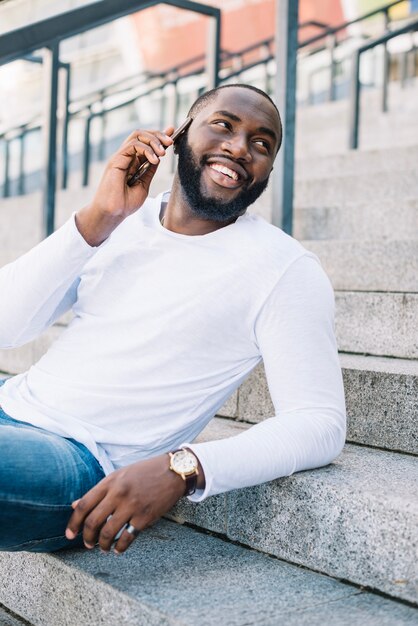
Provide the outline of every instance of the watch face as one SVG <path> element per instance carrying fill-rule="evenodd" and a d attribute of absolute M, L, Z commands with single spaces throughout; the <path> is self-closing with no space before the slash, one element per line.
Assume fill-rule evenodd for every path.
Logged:
<path fill-rule="evenodd" d="M 193 454 L 188 451 L 181 450 L 174 453 L 171 460 L 171 464 L 174 471 L 188 475 L 189 474 L 194 473 L 198 466 L 197 459 Z"/>

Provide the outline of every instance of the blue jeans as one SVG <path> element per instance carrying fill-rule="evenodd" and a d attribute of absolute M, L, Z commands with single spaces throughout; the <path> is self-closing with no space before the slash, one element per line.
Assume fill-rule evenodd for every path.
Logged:
<path fill-rule="evenodd" d="M 72 439 L 62 437 L 26 423 L 12 419 L 0 407 L 0 550 L 13 551 L 51 552 L 63 548 L 83 546 L 81 534 L 73 541 L 67 540 L 64 535 L 67 523 L 72 513 L 71 502 L 81 497 L 104 477 L 104 473 L 99 463 L 86 447 Z"/>

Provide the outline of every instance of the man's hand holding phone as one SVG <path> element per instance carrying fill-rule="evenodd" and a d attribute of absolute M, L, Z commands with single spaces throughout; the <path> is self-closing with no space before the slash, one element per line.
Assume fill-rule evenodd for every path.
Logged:
<path fill-rule="evenodd" d="M 85 240 L 92 246 L 99 246 L 123 220 L 140 208 L 148 196 L 150 185 L 160 162 L 160 158 L 164 157 L 166 150 L 173 142 L 172 137 L 174 129 L 171 125 L 163 131 L 137 130 L 133 131 L 115 154 L 109 160 L 97 190 L 91 203 L 76 213 L 77 228 Z M 138 179 L 132 184 L 132 178 L 138 172 L 139 166 L 145 163 L 150 164 Z"/>

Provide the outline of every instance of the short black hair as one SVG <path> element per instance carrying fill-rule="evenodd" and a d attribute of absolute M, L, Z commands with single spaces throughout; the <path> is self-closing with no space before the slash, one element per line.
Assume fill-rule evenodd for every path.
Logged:
<path fill-rule="evenodd" d="M 277 113 L 280 132 L 279 142 L 277 150 L 278 151 L 281 145 L 283 133 L 280 113 L 275 103 L 267 93 L 261 89 L 252 85 L 241 83 L 235 83 L 231 84 L 227 84 L 219 86 L 208 91 L 199 96 L 193 104 L 188 112 L 188 116 L 193 118 L 215 98 L 219 91 L 228 88 L 241 88 L 248 89 L 257 93 L 267 99 L 273 106 Z"/>

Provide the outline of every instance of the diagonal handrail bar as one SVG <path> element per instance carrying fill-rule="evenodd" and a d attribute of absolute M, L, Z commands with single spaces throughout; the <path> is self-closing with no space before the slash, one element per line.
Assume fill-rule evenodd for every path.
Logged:
<path fill-rule="evenodd" d="M 102 0 L 100 2 L 77 8 L 6 33 L 0 39 L 0 66 L 28 55 L 41 48 L 45 49 L 44 64 L 49 77 L 48 94 L 47 123 L 45 128 L 46 152 L 46 165 L 44 173 L 43 199 L 45 233 L 49 235 L 54 231 L 57 166 L 57 119 L 56 114 L 58 99 L 59 47 L 61 41 L 130 14 L 162 3 L 210 17 L 214 27 L 210 29 L 210 45 L 208 51 L 208 74 L 210 86 L 216 86 L 219 81 L 219 62 L 221 9 L 190 0 L 120 0 L 116 3 L 112 0 Z"/>
<path fill-rule="evenodd" d="M 351 92 L 352 90 L 350 117 L 350 141 L 349 145 L 350 149 L 357 149 L 359 142 L 360 105 L 360 91 L 361 85 L 359 77 L 361 55 L 365 52 L 374 48 L 377 46 L 385 44 L 392 39 L 399 36 L 418 29 L 418 19 L 394 31 L 388 33 L 365 44 L 356 50 L 354 54 L 352 77 L 352 83 Z"/>
<path fill-rule="evenodd" d="M 66 39 L 130 14 L 162 3 L 208 16 L 219 20 L 220 12 L 218 8 L 196 2 L 192 0 L 141 0 L 120 0 L 116 3 L 112 0 L 101 0 L 101 3 L 94 3 L 59 14 L 3 34 L 0 40 L 0 65 L 13 61 L 35 51 L 50 45 L 51 41 L 58 41 Z"/>
<path fill-rule="evenodd" d="M 340 24 L 334 27 L 330 27 L 322 33 L 314 36 L 304 41 L 299 44 L 299 49 L 303 48 L 319 41 L 329 35 L 333 35 L 342 30 L 344 30 L 350 26 L 363 21 L 381 13 L 385 13 L 389 11 L 392 7 L 406 0 L 393 0 L 392 2 L 379 8 L 373 10 L 369 12 L 351 20 Z"/>
<path fill-rule="evenodd" d="M 323 32 L 309 39 L 299 43 L 298 48 L 301 49 L 332 34 L 344 29 L 353 24 L 358 23 L 364 20 L 386 11 L 405 0 L 393 0 L 392 2 L 349 21 L 340 24 L 334 27 L 316 20 L 310 20 L 299 24 L 299 29 L 309 26 L 315 26 L 323 29 Z M 135 74 L 110 84 L 102 89 L 98 89 L 77 99 L 86 104 L 78 110 L 73 115 L 80 112 L 90 104 L 98 100 L 101 96 L 135 78 Z M 150 73 L 144 72 L 144 76 L 148 79 L 160 78 L 177 73 L 181 69 L 205 59 L 205 55 L 202 54 L 186 60 L 179 64 L 165 69 L 160 72 Z M 236 51 L 219 50 L 221 59 L 227 60 L 238 55 L 242 56 L 264 46 L 268 46 L 274 43 L 274 37 L 269 37 Z M 310 52 L 311 55 L 325 48 L 321 47 Z M 2 50 L 0 45 L 0 66 L 2 63 Z M 198 68 L 195 73 L 200 73 L 202 70 Z M 166 2 L 169 4 L 177 4 L 174 2 Z M 270 60 L 270 56 L 264 60 Z M 48 18 L 52 20 L 57 18 Z"/>
<path fill-rule="evenodd" d="M 51 35 L 50 25 L 54 26 L 53 34 L 59 39 L 62 34 L 59 23 L 65 22 L 65 34 L 63 39 L 93 27 L 89 20 L 94 18 L 95 25 L 99 25 L 96 9 L 98 5 L 89 5 L 65 13 L 66 20 L 62 20 L 62 14 L 30 26 L 31 30 L 35 27 L 35 31 L 32 38 L 24 37 L 24 50 L 25 56 L 31 54 L 42 46 L 41 41 L 46 43 Z M 322 29 L 321 33 L 309 39 L 299 43 L 298 48 L 302 49 L 316 42 L 331 36 L 353 24 L 358 23 L 375 15 L 382 13 L 386 15 L 386 28 L 388 24 L 388 12 L 391 8 L 405 0 L 394 0 L 388 4 L 334 27 L 314 20 L 298 24 L 300 29 L 309 26 L 315 26 Z M 144 73 L 143 78 L 165 79 L 165 83 L 155 88 L 162 89 L 165 84 L 175 84 L 176 80 L 204 71 L 203 67 L 181 75 L 179 70 L 205 59 L 203 54 L 185 61 L 173 68 L 151 74 Z M 91 105 L 100 100 L 119 85 L 129 82 L 133 77 L 127 77 L 120 81 L 79 99 L 79 103 L 84 101 L 84 106 L 76 112 L 68 113 L 68 118 L 84 111 L 91 111 Z M 27 27 L 2 36 L 0 40 L 0 65 L 23 56 L 15 52 L 14 58 L 10 57 L 12 45 Z M 105 9 L 111 12 L 111 16 L 101 13 L 100 17 L 102 24 L 132 12 L 133 0 L 120 0 L 116 14 L 114 10 L 114 3 L 110 0 L 103 0 L 100 5 L 106 5 Z M 269 38 L 236 52 L 218 50 L 218 73 L 221 59 L 225 61 L 235 57 L 240 57 L 258 48 L 269 48 L 275 38 Z M 186 0 L 168 0 L 163 3 L 190 10 L 199 7 L 198 12 L 205 12 L 200 10 L 203 5 L 208 11 L 204 14 L 210 14 L 214 7 L 210 7 Z M 82 11 L 84 23 L 82 30 L 78 27 L 72 32 L 68 33 L 69 22 L 67 17 L 76 13 L 80 16 Z M 273 54 L 266 54 L 262 60 L 251 63 L 217 80 L 222 81 L 238 75 L 248 67 L 253 67 L 261 62 L 266 62 L 273 58 Z M 161 3 L 156 0 L 136 0 L 134 9 L 139 10 Z M 324 45 L 314 50 L 309 51 L 309 55 L 324 50 Z M 332 79 L 330 93 L 333 100 Z M 1 133 L 0 138 L 6 140 L 5 134 Z M 96 100 L 90 100 L 96 94 Z M 131 99 L 136 100 L 141 94 Z M 6 133 L 13 132 L 10 128 Z M 25 125 L 19 125 L 21 130 Z M 406 26 L 406 31 L 411 30 Z M 334 45 L 338 45 L 335 39 Z M 132 88 L 139 86 L 132 85 Z"/>

